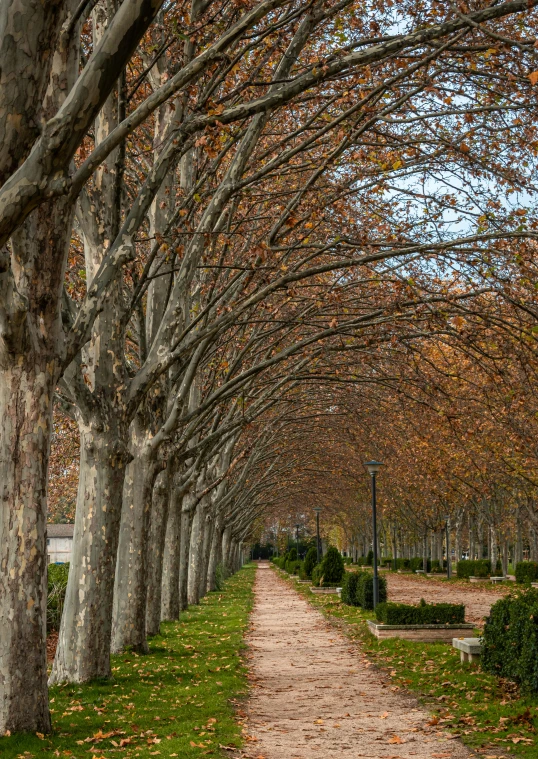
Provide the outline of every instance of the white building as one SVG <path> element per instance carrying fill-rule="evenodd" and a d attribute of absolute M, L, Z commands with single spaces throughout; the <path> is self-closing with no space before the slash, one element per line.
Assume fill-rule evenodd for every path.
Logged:
<path fill-rule="evenodd" d="M 48 563 L 67 563 L 71 561 L 74 529 L 74 524 L 47 524 L 47 547 Z"/>

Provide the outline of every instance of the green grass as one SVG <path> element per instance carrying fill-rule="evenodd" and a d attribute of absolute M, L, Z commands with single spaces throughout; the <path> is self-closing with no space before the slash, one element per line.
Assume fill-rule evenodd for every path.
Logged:
<path fill-rule="evenodd" d="M 395 639 L 380 641 L 369 633 L 365 620 L 373 618 L 373 613 L 342 604 L 336 596 L 313 595 L 307 586 L 302 586 L 287 580 L 311 603 L 319 609 L 347 635 L 358 643 L 363 651 L 374 663 L 388 672 L 392 679 L 394 689 L 412 691 L 432 714 L 432 722 L 457 735 L 480 757 L 521 757 L 535 759 L 538 755 L 536 728 L 538 724 L 538 697 L 521 695 L 516 685 L 481 672 L 479 665 L 460 662 L 459 653 L 448 644 L 436 643 L 420 643 Z"/>
<path fill-rule="evenodd" d="M 253 598 L 254 565 L 249 565 L 228 580 L 223 591 L 210 593 L 199 606 L 190 607 L 181 617 L 181 622 L 163 624 L 162 634 L 150 640 L 150 653 L 144 657 L 131 653 L 113 657 L 113 680 L 78 686 L 54 686 L 50 691 L 53 731 L 50 735 L 40 737 L 32 734 L 21 734 L 0 738 L 0 756 L 4 759 L 47 759 L 55 757 L 94 759 L 139 759 L 177 757 L 192 759 L 206 755 L 220 756 L 229 755 L 218 746 L 242 746 L 241 727 L 234 716 L 234 704 L 247 693 L 246 670 L 241 659 L 244 635 Z"/>

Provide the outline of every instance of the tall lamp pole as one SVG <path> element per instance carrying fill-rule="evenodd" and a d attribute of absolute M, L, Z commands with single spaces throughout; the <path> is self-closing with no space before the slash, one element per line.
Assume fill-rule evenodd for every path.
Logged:
<path fill-rule="evenodd" d="M 317 563 L 319 564 L 321 560 L 321 545 L 320 534 L 319 515 L 321 511 L 321 507 L 314 507 L 314 511 L 316 514 L 316 523 L 317 545 Z"/>
<path fill-rule="evenodd" d="M 377 526 L 376 503 L 376 476 L 383 463 L 375 461 L 368 461 L 365 465 L 371 477 L 372 487 L 372 515 L 373 537 L 373 605 L 375 609 L 379 602 L 379 585 L 378 568 L 377 545 Z"/>
<path fill-rule="evenodd" d="M 445 525 L 446 545 L 447 567 L 447 579 L 451 579 L 451 563 L 449 537 L 449 518 L 448 514 L 445 518 Z"/>

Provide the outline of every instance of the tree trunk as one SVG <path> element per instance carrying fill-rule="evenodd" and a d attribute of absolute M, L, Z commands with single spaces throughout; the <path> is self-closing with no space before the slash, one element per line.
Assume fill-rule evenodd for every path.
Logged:
<path fill-rule="evenodd" d="M 210 509 L 208 508 L 205 519 L 201 560 L 199 592 L 200 598 L 202 598 L 207 594 L 209 562 L 212 543 L 215 524 L 215 521 Z"/>
<path fill-rule="evenodd" d="M 222 540 L 222 561 L 223 565 L 228 571 L 232 572 L 231 551 L 231 527 L 225 527 L 223 531 Z"/>
<path fill-rule="evenodd" d="M 179 612 L 187 609 L 189 604 L 188 595 L 189 573 L 189 563 L 191 535 L 194 515 L 190 505 L 190 498 L 186 497 L 187 505 L 183 504 L 184 508 L 181 513 L 181 520 L 179 554 Z"/>
<path fill-rule="evenodd" d="M 178 620 L 180 611 L 179 591 L 181 510 L 182 498 L 178 496 L 172 485 L 170 493 L 168 515 L 167 521 L 163 556 L 162 589 L 161 608 L 160 612 L 161 620 Z"/>
<path fill-rule="evenodd" d="M 146 620 L 146 632 L 149 637 L 160 633 L 162 580 L 163 570 L 163 555 L 170 495 L 169 485 L 170 481 L 170 473 L 168 468 L 158 475 L 153 491 L 148 549 L 148 570 Z"/>
<path fill-rule="evenodd" d="M 12 366 L 6 361 L 0 372 L 0 501 L 2 505 L 0 526 L 0 735 L 8 731 L 48 732 L 50 728 L 47 688 L 46 645 L 46 520 L 47 474 L 51 431 L 52 401 L 56 379 L 54 361 L 44 361 L 42 365 L 27 366 L 25 361 L 21 360 Z"/>
<path fill-rule="evenodd" d="M 205 508 L 202 501 L 197 504 L 192 525 L 189 555 L 188 588 L 188 601 L 189 605 L 195 605 L 199 603 L 200 599 L 200 580 L 203 538 L 205 519 Z"/>
<path fill-rule="evenodd" d="M 519 506 L 515 509 L 516 532 L 515 561 L 515 564 L 519 563 L 523 561 L 523 547 L 522 524 L 521 515 Z"/>
<path fill-rule="evenodd" d="M 110 676 L 110 653 L 114 581 L 126 465 L 130 457 L 124 444 L 125 434 L 120 428 L 115 433 L 108 427 L 104 432 L 102 423 L 91 427 L 80 423 L 80 470 L 72 558 L 64 607 L 59 634 L 58 645 L 50 682 L 81 682 Z"/>
<path fill-rule="evenodd" d="M 222 563 L 222 535 L 223 533 L 222 520 L 221 516 L 217 513 L 214 526 L 209 559 L 207 577 L 207 590 L 211 591 L 215 590 L 215 578 L 217 566 Z"/>
<path fill-rule="evenodd" d="M 160 465 L 155 459 L 153 452 L 147 445 L 143 434 L 139 436 L 138 431 L 133 431 L 135 456 L 127 469 L 123 494 L 123 502 L 115 580 L 112 641 L 112 651 L 117 653 L 129 648 L 140 653 L 147 653 L 146 619 L 148 558 L 148 548 L 152 495 L 156 477 L 160 470 Z M 133 427 L 139 427 L 135 420 Z"/>

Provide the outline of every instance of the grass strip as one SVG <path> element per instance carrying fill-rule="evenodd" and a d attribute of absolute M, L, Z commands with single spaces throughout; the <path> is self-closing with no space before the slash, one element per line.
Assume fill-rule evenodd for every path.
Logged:
<path fill-rule="evenodd" d="M 415 694 L 432 715 L 431 724 L 440 726 L 460 738 L 477 756 L 492 759 L 503 757 L 522 757 L 526 759 L 536 759 L 538 752 L 536 729 L 538 713 L 538 697 L 522 695 L 515 684 L 482 672 L 479 664 L 461 663 L 459 652 L 446 643 L 424 643 L 395 639 L 378 640 L 369 632 L 366 621 L 374 618 L 373 612 L 345 605 L 334 595 L 316 595 L 311 593 L 308 586 L 297 584 L 283 572 L 278 573 L 308 601 L 317 608 L 345 634 L 357 643 L 370 660 L 388 672 L 394 684 L 393 690 L 405 689 Z"/>
<path fill-rule="evenodd" d="M 4 759 L 50 759 L 57 757 L 80 759 L 141 759 L 177 757 L 192 759 L 206 755 L 229 756 L 222 747 L 235 748 L 242 745 L 241 727 L 234 718 L 234 701 L 247 693 L 246 669 L 240 657 L 253 599 L 255 565 L 248 565 L 226 581 L 224 590 L 210 593 L 198 606 L 192 606 L 181 615 L 181 621 L 162 624 L 162 634 L 151 639 L 149 655 L 141 656 L 131 652 L 112 657 L 113 680 L 79 685 L 55 686 L 49 690 L 54 731 L 49 735 L 21 734 L 0 738 L 0 756 Z"/>

